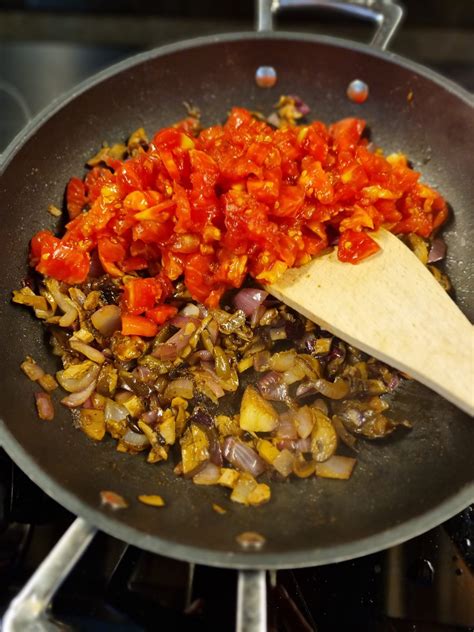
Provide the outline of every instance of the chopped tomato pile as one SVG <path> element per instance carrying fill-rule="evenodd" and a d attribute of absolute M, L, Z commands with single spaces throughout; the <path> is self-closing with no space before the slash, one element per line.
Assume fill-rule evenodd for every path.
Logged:
<path fill-rule="evenodd" d="M 287 125 L 276 129 L 241 108 L 233 108 L 225 124 L 202 129 L 196 137 L 185 123 L 158 131 L 149 144 L 127 160 L 105 157 L 105 166 L 94 166 L 83 179 L 71 178 L 65 195 L 70 219 L 61 238 L 43 229 L 31 240 L 30 263 L 42 274 L 70 284 L 84 283 L 93 264 L 113 277 L 122 277 L 125 285 L 122 298 L 123 334 L 154 336 L 160 324 L 175 315 L 175 308 L 165 303 L 173 289 L 172 282 L 182 277 L 193 299 L 215 308 L 226 289 L 240 287 L 248 273 L 262 284 L 270 284 L 289 267 L 300 266 L 327 247 L 338 242 L 338 259 L 356 264 L 379 249 L 369 232 L 382 226 L 396 233 L 415 233 L 427 238 L 445 219 L 448 211 L 443 197 L 419 181 L 419 174 L 410 168 L 404 156 L 396 153 L 386 157 L 371 149 L 363 136 L 365 120 L 348 118 L 327 126 L 318 121 L 303 126 Z"/>

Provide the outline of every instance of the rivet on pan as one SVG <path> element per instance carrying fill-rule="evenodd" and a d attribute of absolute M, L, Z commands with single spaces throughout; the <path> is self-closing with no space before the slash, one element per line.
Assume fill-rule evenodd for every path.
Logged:
<path fill-rule="evenodd" d="M 359 79 L 354 79 L 356 80 L 351 81 L 347 89 L 346 93 L 349 99 L 356 103 L 364 103 L 367 99 L 369 95 L 369 88 L 367 84 L 363 81 Z"/>
<path fill-rule="evenodd" d="M 260 534 L 256 532 L 248 531 L 250 532 L 244 532 L 240 534 L 236 537 L 236 540 L 240 546 L 244 549 L 249 551 L 254 550 L 254 551 L 259 550 L 262 548 L 266 541 L 265 537 Z"/>
<path fill-rule="evenodd" d="M 275 68 L 271 66 L 260 66 L 257 70 L 255 75 L 255 79 L 258 86 L 264 88 L 268 88 L 272 87 L 276 84 L 277 78 L 277 74 Z"/>

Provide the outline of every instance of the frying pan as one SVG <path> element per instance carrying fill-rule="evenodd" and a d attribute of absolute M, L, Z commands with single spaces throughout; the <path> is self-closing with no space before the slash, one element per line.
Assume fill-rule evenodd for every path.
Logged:
<path fill-rule="evenodd" d="M 472 455 L 474 427 L 470 418 L 429 390 L 413 382 L 407 382 L 393 400 L 394 416 L 411 419 L 415 425 L 409 433 L 399 432 L 377 445 L 361 442 L 355 474 L 349 481 L 303 480 L 273 485 L 273 501 L 257 509 L 230 505 L 227 515 L 218 515 L 210 508 L 213 502 L 225 503 L 222 489 L 195 486 L 174 476 L 171 464 L 151 466 L 140 457 L 115 452 L 112 441 L 95 444 L 72 426 L 70 413 L 58 406 L 54 423 L 39 422 L 34 413 L 32 385 L 18 369 L 27 353 L 50 371 L 58 370 L 36 320 L 25 310 L 12 305 L 8 299 L 25 275 L 28 243 L 34 231 L 55 225 L 45 208 L 52 202 L 60 206 L 67 178 L 83 173 L 83 165 L 104 140 L 116 142 L 141 125 L 151 132 L 182 117 L 184 100 L 200 106 L 206 125 L 223 119 L 233 104 L 268 113 L 280 94 L 300 94 L 311 107 L 313 117 L 328 121 L 353 115 L 367 119 L 374 142 L 389 151 L 405 151 L 428 183 L 437 187 L 446 197 L 454 211 L 444 234 L 448 247 L 446 270 L 455 286 L 457 302 L 471 320 L 474 313 L 470 238 L 474 227 L 474 181 L 468 172 L 474 143 L 474 108 L 470 94 L 428 69 L 383 50 L 401 16 L 401 9 L 387 0 L 359 0 L 352 9 L 377 20 L 379 28 L 372 47 L 328 37 L 271 32 L 271 4 L 265 0 L 259 4 L 259 32 L 206 37 L 153 50 L 119 64 L 89 80 L 41 113 L 12 143 L 4 156 L 0 180 L 0 199 L 2 219 L 0 339 L 3 357 L 0 397 L 0 441 L 12 458 L 43 490 L 80 517 L 62 544 L 62 568 L 68 568 L 63 555 L 79 554 L 95 528 L 150 551 L 198 563 L 242 569 L 269 569 L 326 564 L 362 555 L 394 545 L 437 525 L 474 500 L 474 473 Z M 262 624 L 263 573 L 246 572 L 239 582 L 241 617 L 246 613 L 253 621 L 238 619 L 241 627 Z M 346 86 L 357 77 L 370 85 L 370 98 L 361 106 L 345 98 Z M 131 502 L 128 510 L 114 511 L 100 505 L 100 490 L 115 490 Z M 262 65 L 274 67 L 279 78 L 275 87 L 262 90 L 255 82 L 255 70 Z M 243 550 L 236 537 L 247 530 L 265 536 L 263 547 Z M 168 503 L 159 511 L 136 502 L 138 494 L 161 493 Z M 243 598 L 249 594 L 257 604 L 243 609 Z M 348 10 L 348 2 L 339 2 L 335 6 Z"/>

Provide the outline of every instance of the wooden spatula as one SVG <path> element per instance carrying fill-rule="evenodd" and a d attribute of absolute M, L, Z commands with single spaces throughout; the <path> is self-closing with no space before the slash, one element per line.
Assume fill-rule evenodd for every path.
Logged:
<path fill-rule="evenodd" d="M 409 375 L 438 393 L 469 414 L 474 416 L 474 327 L 438 283 L 430 272 L 400 240 L 388 231 L 381 230 L 372 235 L 381 247 L 381 251 L 356 265 L 339 262 L 335 252 L 316 258 L 304 267 L 289 270 L 274 284 L 266 288 L 274 296 L 324 328 L 347 342 Z"/>

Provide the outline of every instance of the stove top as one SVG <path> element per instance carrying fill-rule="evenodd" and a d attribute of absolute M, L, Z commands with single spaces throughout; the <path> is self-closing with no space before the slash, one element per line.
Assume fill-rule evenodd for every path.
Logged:
<path fill-rule="evenodd" d="M 291 632 L 358 630 L 372 632 L 474 630 L 474 506 L 437 528 L 402 545 L 352 561 L 316 568 L 280 571 L 268 574 L 268 630 Z M 212 15 L 211 2 L 200 3 L 205 9 L 196 15 L 184 1 L 172 15 L 84 13 L 77 9 L 89 3 L 73 2 L 75 13 L 60 12 L 61 3 L 12 2 L 0 21 L 0 152 L 28 120 L 60 94 L 97 71 L 138 51 L 175 39 L 215 32 L 250 29 L 253 21 L 244 9 L 235 12 L 236 18 Z M 220 632 L 235 628 L 237 574 L 232 571 L 196 566 L 148 553 L 101 533 L 97 535 L 57 593 L 52 604 L 52 617 L 62 629 L 137 632 L 151 629 Z M 33 484 L 0 449 L 0 616 L 75 518 Z M 427 25 L 409 21 L 394 43 L 394 50 L 430 66 L 470 90 L 474 90 L 473 24 L 460 13 L 459 18 Z M 344 22 L 333 24 L 325 20 L 317 29 L 359 39 L 366 37 L 365 31 Z M 305 30 L 317 30 L 304 23 Z"/>

